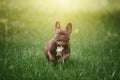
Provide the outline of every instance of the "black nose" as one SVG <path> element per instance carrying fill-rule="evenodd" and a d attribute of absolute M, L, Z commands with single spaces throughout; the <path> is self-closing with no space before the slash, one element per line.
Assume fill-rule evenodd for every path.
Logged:
<path fill-rule="evenodd" d="M 60 35 L 62 36 L 59 38 L 64 39 L 64 35 Z"/>

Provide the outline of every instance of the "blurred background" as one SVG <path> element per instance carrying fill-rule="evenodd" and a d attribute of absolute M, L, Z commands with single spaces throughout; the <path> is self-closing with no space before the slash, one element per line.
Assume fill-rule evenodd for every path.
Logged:
<path fill-rule="evenodd" d="M 21 40 L 19 41 L 26 39 L 33 39 L 37 38 L 42 39 L 43 36 L 40 35 L 44 35 L 44 37 L 48 37 L 51 36 L 51 33 L 53 36 L 54 30 L 54 26 L 56 21 L 59 21 L 63 27 L 66 27 L 67 23 L 70 22 L 73 24 L 73 35 L 77 35 L 77 34 L 81 35 L 78 37 L 82 38 L 92 32 L 93 33 L 93 31 L 99 30 L 101 27 L 107 29 L 107 33 L 106 31 L 103 31 L 102 33 L 106 32 L 107 35 L 111 34 L 111 31 L 108 29 L 106 28 L 110 28 L 111 26 L 117 30 L 120 30 L 118 29 L 120 25 L 119 22 L 120 18 L 119 13 L 120 15 L 120 5 L 119 7 L 120 0 L 115 0 L 117 1 L 111 0 L 75 0 L 77 1 L 69 0 L 43 0 L 45 1 L 39 0 L 33 0 L 35 1 L 29 0 L 23 0 L 19 1 L 15 0 L 0 0 L 0 40 L 4 40 L 6 37 L 7 39 L 6 40 L 11 40 L 11 39 L 16 41 Z M 114 34 L 117 35 L 117 33 Z M 93 36 L 95 34 L 91 35 Z M 89 38 L 91 36 L 90 34 Z"/>
<path fill-rule="evenodd" d="M 40 79 L 45 80 L 68 80 L 66 79 L 73 80 L 81 80 L 79 79 L 86 80 L 120 80 L 120 0 L 0 0 L 0 80 L 24 80 L 29 79 L 36 80 Z M 48 40 L 54 36 L 55 32 L 55 24 L 56 20 L 60 22 L 62 28 L 65 28 L 68 23 L 71 22 L 73 26 L 70 43 L 71 43 L 71 55 L 70 60 L 63 65 L 59 65 L 54 69 L 46 60 L 44 56 L 44 48 Z"/>

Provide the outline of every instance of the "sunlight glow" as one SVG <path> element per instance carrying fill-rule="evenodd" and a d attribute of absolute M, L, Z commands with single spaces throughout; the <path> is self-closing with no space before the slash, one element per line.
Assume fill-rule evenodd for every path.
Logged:
<path fill-rule="evenodd" d="M 60 12 L 58 11 L 63 12 L 67 13 L 66 12 L 68 13 L 82 11 L 88 11 L 86 12 L 91 11 L 97 11 L 105 9 L 108 5 L 108 0 L 43 0 L 45 1 L 41 0 L 35 0 L 27 2 L 28 7 L 32 9 L 30 10 L 34 9 L 38 11 L 41 11 L 51 13 Z M 25 7 L 26 5 L 26 4 L 24 5 Z"/>
<path fill-rule="evenodd" d="M 70 0 L 56 0 L 56 3 L 61 7 L 68 7 L 70 4 Z"/>
<path fill-rule="evenodd" d="M 70 8 L 71 5 L 72 7 L 72 1 L 70 0 L 52 0 L 51 4 L 47 4 L 50 5 L 54 6 L 51 8 L 63 11 L 65 11 L 65 12 L 69 10 Z"/>
<path fill-rule="evenodd" d="M 55 10 L 68 12 L 79 11 L 77 10 L 84 11 L 94 11 L 104 9 L 104 7 L 106 7 L 108 3 L 108 1 L 106 0 L 100 0 L 102 1 L 98 0 L 74 0 L 76 1 L 70 0 L 44 0 L 46 1 L 37 0 L 37 1 L 30 3 L 35 7 L 36 5 L 36 8 L 44 10 L 49 10 L 47 11 L 51 10 L 55 11 Z"/>

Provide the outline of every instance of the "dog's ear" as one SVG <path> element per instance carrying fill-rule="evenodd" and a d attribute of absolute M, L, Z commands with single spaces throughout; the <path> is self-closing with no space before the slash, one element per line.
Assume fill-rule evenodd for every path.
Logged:
<path fill-rule="evenodd" d="M 55 26 L 55 31 L 57 32 L 60 28 L 60 24 L 57 20 Z"/>
<path fill-rule="evenodd" d="M 66 29 L 70 35 L 71 31 L 72 33 L 72 23 L 68 23 L 67 27 L 66 28 Z"/>

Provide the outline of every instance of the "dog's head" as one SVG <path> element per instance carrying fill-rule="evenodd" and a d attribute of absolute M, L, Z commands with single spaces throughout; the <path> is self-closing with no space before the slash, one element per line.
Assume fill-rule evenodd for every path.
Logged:
<path fill-rule="evenodd" d="M 63 46 L 68 43 L 69 43 L 71 31 L 72 31 L 72 24 L 70 23 L 67 24 L 66 29 L 61 29 L 60 24 L 59 22 L 56 22 L 55 27 L 56 34 L 55 35 L 55 41 L 57 44 L 58 45 L 62 46 L 61 45 Z"/>

